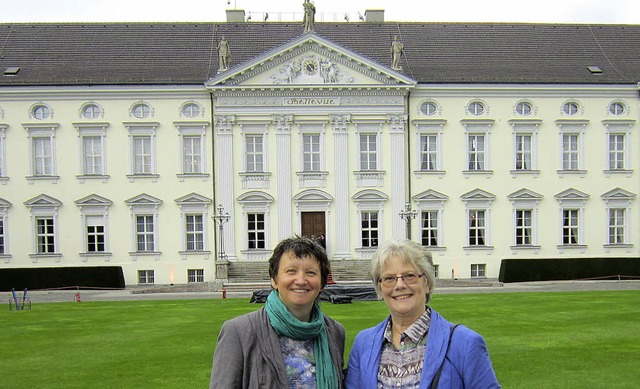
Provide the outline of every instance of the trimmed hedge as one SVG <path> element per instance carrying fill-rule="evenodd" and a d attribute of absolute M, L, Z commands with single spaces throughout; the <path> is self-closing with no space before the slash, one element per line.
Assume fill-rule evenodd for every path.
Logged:
<path fill-rule="evenodd" d="M 635 279 L 640 278 L 640 257 L 628 257 L 624 258 L 578 258 L 526 259 L 502 259 L 500 268 L 499 281 L 504 283 L 538 281 L 563 280 L 598 279 L 616 279 L 620 278 L 629 279 Z"/>
<path fill-rule="evenodd" d="M 31 290 L 44 289 L 58 289 L 74 287 L 85 288 L 104 288 L 125 289 L 125 284 L 124 275 L 121 266 L 105 266 L 101 267 L 55 267 L 33 268 L 10 268 L 0 269 L 0 291 L 9 291 L 13 288 L 20 290 L 27 288 Z"/>

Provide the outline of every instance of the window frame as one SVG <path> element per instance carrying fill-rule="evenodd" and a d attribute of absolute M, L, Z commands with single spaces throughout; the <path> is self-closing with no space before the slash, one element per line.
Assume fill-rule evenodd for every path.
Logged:
<path fill-rule="evenodd" d="M 605 128 L 605 132 L 607 148 L 606 153 L 606 165 L 604 170 L 605 174 L 630 174 L 632 171 L 632 157 L 631 153 L 632 149 L 632 130 L 634 125 L 634 121 L 622 120 L 607 120 L 602 122 Z M 621 147 L 612 148 L 612 137 L 622 137 L 622 142 Z M 622 167 L 611 166 L 613 162 L 621 163 Z M 612 160 L 613 156 L 617 157 Z"/>
<path fill-rule="evenodd" d="M 204 110 L 202 106 L 198 103 L 194 101 L 188 101 L 183 103 L 180 109 L 180 116 L 185 118 L 192 119 L 204 117 Z M 194 109 L 194 107 L 197 108 L 198 109 Z"/>
<path fill-rule="evenodd" d="M 616 188 L 603 194 L 601 197 L 605 204 L 605 224 L 606 228 L 605 232 L 604 247 L 607 250 L 619 248 L 628 249 L 634 246 L 631 229 L 632 225 L 632 212 L 631 203 L 636 199 L 636 194 L 627 191 L 620 188 Z M 611 215 L 612 211 L 621 211 L 623 214 L 623 220 L 612 225 L 612 220 Z M 622 242 L 617 239 L 612 242 L 612 228 L 615 232 L 614 237 L 622 236 Z"/>
<path fill-rule="evenodd" d="M 129 111 L 130 116 L 137 119 L 146 119 L 150 118 L 154 116 L 154 110 L 149 103 L 143 101 L 139 101 L 132 104 Z"/>
<path fill-rule="evenodd" d="M 204 269 L 187 269 L 187 282 L 188 284 L 193 283 L 201 283 L 205 282 L 205 278 Z"/>
<path fill-rule="evenodd" d="M 482 263 L 484 264 L 471 264 L 470 267 L 470 278 L 486 278 L 486 263 Z"/>
<path fill-rule="evenodd" d="M 585 134 L 588 121 L 584 120 L 557 120 L 556 124 L 558 128 L 559 143 L 558 154 L 558 161 L 559 167 L 557 172 L 559 175 L 572 174 L 578 174 L 582 175 L 586 174 L 585 165 Z M 571 148 L 566 148 L 567 142 L 566 137 L 575 137 L 575 150 Z M 572 162 L 568 165 L 564 162 L 575 160 L 576 165 L 575 169 L 572 165 Z M 566 157 L 575 156 L 575 159 Z M 572 141 L 570 144 L 573 145 Z"/>
<path fill-rule="evenodd" d="M 30 175 L 26 177 L 29 180 L 52 180 L 56 181 L 59 177 L 57 174 L 56 141 L 56 133 L 58 128 L 58 124 L 49 124 L 39 125 L 27 124 L 25 127 L 27 134 L 29 146 L 29 169 Z M 36 143 L 40 140 L 46 140 L 47 153 L 42 156 L 37 156 Z M 45 163 L 45 172 L 41 173 L 38 169 L 38 158 L 41 158 Z M 47 160 L 50 166 L 50 170 L 46 170 L 47 166 Z"/>
<path fill-rule="evenodd" d="M 79 168 L 78 179 L 88 179 L 97 178 L 104 179 L 108 178 L 107 171 L 107 153 L 106 130 L 109 125 L 108 123 L 97 123 L 89 125 L 76 123 L 75 126 L 78 132 Z M 100 153 L 91 156 L 87 154 L 86 143 L 87 139 L 99 139 Z M 92 169 L 87 169 L 87 160 L 90 156 L 93 160 Z"/>
<path fill-rule="evenodd" d="M 438 103 L 433 100 L 426 100 L 428 101 L 423 101 L 419 106 L 419 112 L 424 116 L 433 116 L 437 114 L 439 112 L 440 108 L 438 104 Z M 431 109 L 426 109 L 426 107 L 428 107 Z"/>
<path fill-rule="evenodd" d="M 178 131 L 180 160 L 180 171 L 177 176 L 181 179 L 191 176 L 196 176 L 200 177 L 204 175 L 208 175 L 207 170 L 207 143 L 206 130 L 209 123 L 174 123 Z M 199 145 L 197 145 L 197 150 L 187 150 L 190 139 L 198 139 Z M 190 169 L 194 166 L 193 161 L 196 161 L 196 169 Z"/>
<path fill-rule="evenodd" d="M 58 200 L 47 195 L 42 194 L 31 199 L 24 203 L 29 208 L 31 216 L 32 240 L 32 253 L 29 255 L 35 263 L 39 259 L 54 258 L 57 263 L 62 255 L 60 252 L 60 240 L 59 238 L 60 230 L 58 214 L 58 210 L 62 203 Z M 43 235 L 38 230 L 38 220 L 47 220 L 51 222 L 46 224 L 51 226 L 52 232 Z M 52 239 L 52 250 L 47 249 L 44 252 L 39 249 L 41 243 L 39 238 L 42 236 Z"/>
<path fill-rule="evenodd" d="M 110 237 L 108 212 L 109 208 L 112 204 L 112 201 L 95 194 L 76 200 L 75 203 L 80 209 L 82 224 L 81 236 L 82 248 L 80 255 L 86 262 L 87 257 L 102 256 L 111 256 L 109 235 Z M 91 245 L 89 227 L 93 225 L 102 225 L 103 229 L 102 233 L 95 233 L 95 236 L 103 236 L 103 249 L 93 251 L 89 249 L 90 243 Z M 101 223 L 94 224 L 90 221 L 97 220 Z"/>
<path fill-rule="evenodd" d="M 124 123 L 128 130 L 129 148 L 129 174 L 126 176 L 131 180 L 138 178 L 156 178 L 160 175 L 157 174 L 157 128 L 160 123 Z M 138 153 L 137 146 L 139 141 L 148 140 L 147 150 L 144 151 L 145 155 Z M 138 160 L 142 157 L 143 166 L 148 163 L 148 172 L 146 168 L 141 171 L 138 170 Z M 144 160 L 148 154 L 148 161 Z"/>
<path fill-rule="evenodd" d="M 138 273 L 138 285 L 155 285 L 155 272 L 152 268 L 148 270 L 138 270 L 137 275 Z"/>
<path fill-rule="evenodd" d="M 34 119 L 41 121 L 47 120 L 53 118 L 53 111 L 49 105 L 41 102 L 38 102 L 30 107 L 29 112 L 29 116 Z"/>
<path fill-rule="evenodd" d="M 587 246 L 585 242 L 585 204 L 590 196 L 572 188 L 566 190 L 555 195 L 555 197 L 558 202 L 558 223 L 559 227 L 558 238 L 558 248 L 561 252 L 566 249 L 578 249 L 583 253 Z"/>
<path fill-rule="evenodd" d="M 130 232 L 131 250 L 129 253 L 134 259 L 139 255 L 156 255 L 161 254 L 160 248 L 161 244 L 159 230 L 159 215 L 158 208 L 162 201 L 144 193 L 124 201 L 130 208 L 131 221 Z M 153 247 L 149 250 L 149 246 L 145 244 L 145 250 L 139 250 L 140 236 L 140 232 L 146 236 L 150 236 Z M 145 231 L 138 231 L 139 221 L 139 217 L 143 217 L 145 221 Z M 149 221 L 152 227 L 151 231 L 147 231 L 146 227 Z"/>
<path fill-rule="evenodd" d="M 104 117 L 104 112 L 101 106 L 94 102 L 87 102 L 81 106 L 80 111 L 80 117 L 85 119 L 92 120 L 98 119 Z"/>
<path fill-rule="evenodd" d="M 181 226 L 181 247 L 180 254 L 184 255 L 195 254 L 201 254 L 208 255 L 210 248 L 209 236 L 210 232 L 209 215 L 209 207 L 213 200 L 196 193 L 192 193 L 174 200 L 180 208 Z M 201 217 L 201 230 L 189 230 L 189 217 Z M 201 247 L 189 247 L 190 235 L 195 238 L 200 237 L 201 243 Z"/>
<path fill-rule="evenodd" d="M 6 131 L 8 126 L 4 124 L 0 124 L 0 183 L 5 183 L 8 179 L 8 169 L 6 155 Z"/>

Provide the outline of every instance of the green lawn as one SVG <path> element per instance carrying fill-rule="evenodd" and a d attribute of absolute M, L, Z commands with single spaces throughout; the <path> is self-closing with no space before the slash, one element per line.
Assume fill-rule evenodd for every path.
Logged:
<path fill-rule="evenodd" d="M 31 311 L 9 311 L 7 304 L 0 312 L 0 342 L 2 353 L 0 388 L 203 388 L 208 386 L 211 361 L 217 335 L 223 321 L 259 307 L 245 299 L 60 303 L 35 303 Z M 499 381 L 506 388 L 635 388 L 640 386 L 638 367 L 640 360 L 640 291 L 595 291 L 568 293 L 506 293 L 433 296 L 432 306 L 451 321 L 463 323 L 485 336 Z M 323 303 L 323 310 L 347 327 L 347 353 L 358 331 L 376 324 L 387 315 L 383 302 L 356 302 L 342 305 Z"/>

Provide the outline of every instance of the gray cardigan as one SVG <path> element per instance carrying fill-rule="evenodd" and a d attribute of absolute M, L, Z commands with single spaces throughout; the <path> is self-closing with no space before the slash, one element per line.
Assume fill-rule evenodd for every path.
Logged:
<path fill-rule="evenodd" d="M 269 388 L 280 389 L 289 387 L 285 364 L 281 351 L 278 335 L 270 324 L 266 310 L 263 308 L 227 321 L 222 326 L 214 353 L 210 384 L 210 389 L 253 388 Z M 345 330 L 343 325 L 325 315 L 325 323 L 327 331 L 331 357 L 339 378 L 339 387 L 343 389 Z"/>

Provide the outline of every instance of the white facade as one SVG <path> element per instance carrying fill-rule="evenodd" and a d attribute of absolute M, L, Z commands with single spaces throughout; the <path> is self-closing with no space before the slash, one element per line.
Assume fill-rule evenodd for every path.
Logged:
<path fill-rule="evenodd" d="M 410 78 L 314 34 L 308 34 L 194 87 L 7 87 L 0 90 L 0 266 L 7 268 L 67 266 L 122 266 L 127 285 L 203 282 L 226 278 L 226 262 L 265 262 L 278 241 L 293 234 L 324 235 L 331 260 L 340 261 L 368 259 L 380 241 L 406 237 L 406 222 L 398 215 L 408 201 L 417 213 L 410 226 L 411 238 L 431 248 L 440 278 L 497 278 L 502 258 L 638 257 L 638 196 L 640 151 L 637 140 L 638 90 L 635 86 L 468 84 L 418 84 Z M 225 258 L 216 265 L 218 230 L 212 217 L 219 203 L 231 215 L 222 235 Z"/>
<path fill-rule="evenodd" d="M 212 212 L 212 193 L 210 99 L 204 88 L 42 88 L 5 88 L 0 94 L 2 141 L 2 171 L 0 183 L 0 205 L 3 227 L 2 267 L 122 266 L 126 284 L 150 283 L 162 284 L 187 283 L 189 270 L 195 278 L 214 279 L 214 248 Z M 34 116 L 34 112 L 46 111 L 42 117 Z"/>

